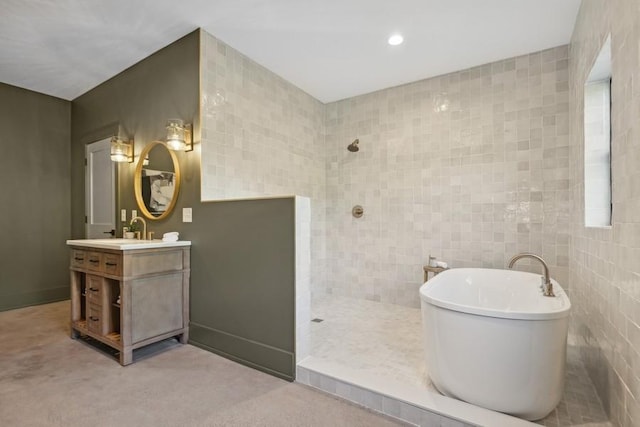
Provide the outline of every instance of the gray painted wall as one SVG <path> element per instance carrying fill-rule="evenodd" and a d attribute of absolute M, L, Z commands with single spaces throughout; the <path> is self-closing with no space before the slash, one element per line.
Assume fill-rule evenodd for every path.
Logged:
<path fill-rule="evenodd" d="M 68 258 L 65 243 L 70 234 L 70 174 L 69 151 L 70 129 L 70 102 L 60 99 L 0 83 L 0 148 L 2 152 L 0 159 L 3 180 L 2 195 L 5 205 L 0 216 L 0 227 L 2 234 L 0 241 L 0 311 L 24 306 L 44 303 L 68 298 L 69 289 Z"/>
<path fill-rule="evenodd" d="M 195 222 L 189 235 L 193 243 L 191 261 L 191 343 L 290 381 L 295 378 L 295 209 L 294 198 L 273 199 L 202 203 L 199 207 L 199 220 Z"/>
<path fill-rule="evenodd" d="M 166 139 L 166 121 L 171 118 L 180 118 L 188 122 L 194 122 L 194 128 L 199 129 L 199 31 L 195 31 L 168 46 L 72 101 L 71 191 L 72 201 L 72 234 L 75 239 L 85 237 L 84 226 L 84 156 L 86 144 L 114 135 L 120 126 L 122 137 L 134 137 L 136 160 L 144 146 L 155 140 Z M 147 220 L 149 229 L 155 232 L 157 237 L 168 231 L 181 231 L 182 207 L 194 207 L 200 200 L 199 150 L 187 153 L 177 153 L 182 173 L 182 187 L 174 212 L 167 218 L 161 221 Z M 127 209 L 129 220 L 131 209 L 137 209 L 133 188 L 135 162 L 118 164 L 118 186 L 117 209 Z M 123 222 L 118 221 L 118 233 L 122 231 Z"/>

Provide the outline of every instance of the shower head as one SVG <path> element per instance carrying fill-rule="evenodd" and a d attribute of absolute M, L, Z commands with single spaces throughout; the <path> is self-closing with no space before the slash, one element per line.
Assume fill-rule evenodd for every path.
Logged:
<path fill-rule="evenodd" d="M 352 143 L 347 146 L 348 151 L 353 152 L 357 152 L 359 149 L 358 145 L 359 143 L 359 139 L 355 139 Z"/>

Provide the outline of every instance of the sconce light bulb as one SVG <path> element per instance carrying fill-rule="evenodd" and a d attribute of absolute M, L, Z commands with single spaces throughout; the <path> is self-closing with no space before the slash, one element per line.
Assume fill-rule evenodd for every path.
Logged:
<path fill-rule="evenodd" d="M 185 126 L 183 120 L 179 119 L 169 119 L 167 125 L 167 145 L 170 149 L 178 151 L 182 151 L 186 150 L 187 146 L 185 139 Z"/>
<path fill-rule="evenodd" d="M 186 147 L 185 140 L 175 139 L 176 138 L 167 140 L 167 144 L 170 149 L 178 151 L 184 150 Z"/>
<path fill-rule="evenodd" d="M 114 136 L 111 140 L 111 144 L 110 155 L 111 160 L 115 162 L 132 162 L 132 153 L 133 151 L 132 142 L 128 142 L 124 141 L 119 138 Z"/>

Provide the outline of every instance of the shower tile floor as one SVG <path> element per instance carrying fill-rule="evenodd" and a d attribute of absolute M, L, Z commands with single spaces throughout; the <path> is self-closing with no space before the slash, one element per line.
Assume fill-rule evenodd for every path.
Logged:
<path fill-rule="evenodd" d="M 311 355 L 373 376 L 387 378 L 415 386 L 436 391 L 429 380 L 423 354 L 420 309 L 351 298 L 328 295 L 319 295 L 312 298 L 312 318 L 322 319 L 322 322 L 311 322 Z M 565 393 L 558 407 L 544 419 L 536 422 L 547 427 L 567 427 L 574 426 L 607 427 L 611 426 L 576 350 L 570 346 L 568 351 Z"/>

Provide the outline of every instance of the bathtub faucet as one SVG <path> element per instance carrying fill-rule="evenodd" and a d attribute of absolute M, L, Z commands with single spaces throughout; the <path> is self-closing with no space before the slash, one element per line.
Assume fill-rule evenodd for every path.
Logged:
<path fill-rule="evenodd" d="M 508 267 L 512 268 L 517 261 L 522 258 L 532 258 L 538 260 L 542 264 L 544 273 L 544 284 L 542 285 L 543 291 L 543 295 L 550 297 L 555 297 L 553 290 L 553 286 L 550 280 L 549 271 L 548 267 L 546 263 L 540 256 L 530 253 L 523 253 L 513 256 L 509 262 Z"/>

